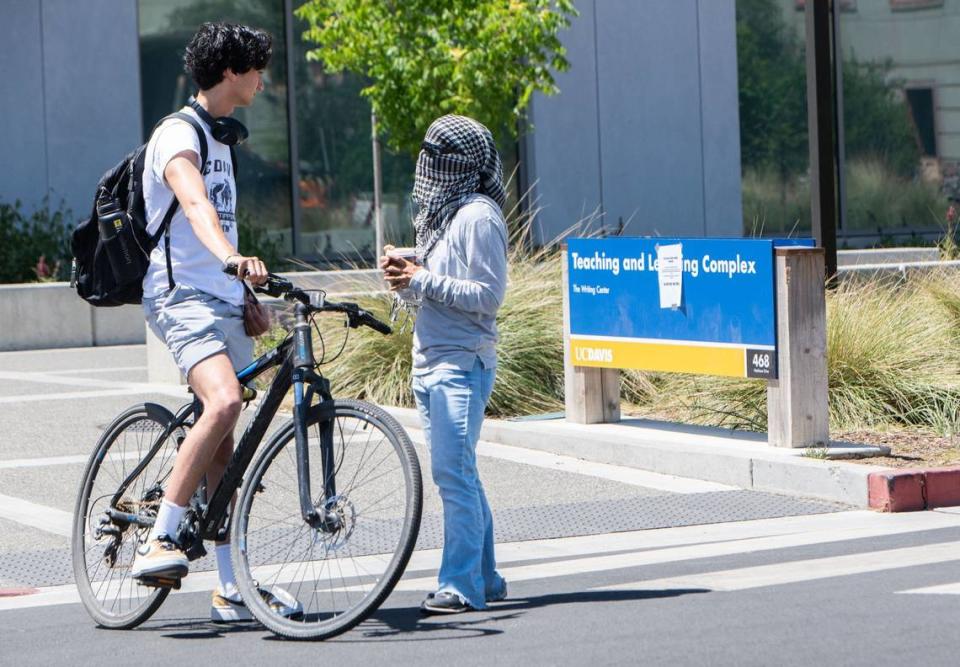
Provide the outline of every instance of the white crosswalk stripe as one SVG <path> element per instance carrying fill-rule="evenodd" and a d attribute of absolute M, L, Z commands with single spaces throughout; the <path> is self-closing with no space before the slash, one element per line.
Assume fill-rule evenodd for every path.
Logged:
<path fill-rule="evenodd" d="M 496 545 L 500 570 L 509 581 L 516 582 L 609 571 L 820 544 L 845 542 L 851 540 L 960 527 L 960 515 L 940 512 L 889 515 L 863 511 L 772 519 L 509 543 Z M 904 567 L 916 565 L 960 560 L 960 541 L 925 546 L 801 561 L 660 580 L 641 580 L 608 588 L 710 588 L 714 590 L 733 590 Z M 439 564 L 440 550 L 416 551 L 397 590 L 432 590 L 436 584 L 435 572 Z M 73 603 L 80 601 L 74 585 L 43 588 L 35 595 L 0 599 L 0 610 Z M 180 593 L 207 591 L 217 584 L 216 572 L 195 572 L 185 579 Z"/>
<path fill-rule="evenodd" d="M 62 465 L 86 464 L 91 458 L 89 454 L 81 454 L 79 455 L 68 455 L 52 457 L 44 457 L 13 459 L 0 460 L 0 470 L 7 469 L 27 468 Z M 143 452 L 132 451 L 119 454 L 112 454 L 105 457 L 104 461 L 133 460 L 140 460 L 143 456 Z"/>
<path fill-rule="evenodd" d="M 787 584 L 894 569 L 960 560 L 960 542 L 946 542 L 915 547 L 851 554 L 842 556 L 792 561 L 767 565 L 648 580 L 598 587 L 594 590 L 644 590 L 705 589 L 715 591 L 733 591 Z"/>
<path fill-rule="evenodd" d="M 73 515 L 68 512 L 38 504 L 15 497 L 0 494 L 0 518 L 6 519 L 59 535 L 69 537 L 72 531 Z"/>
<path fill-rule="evenodd" d="M 950 595 L 960 595 L 960 582 L 952 583 L 925 587 L 902 591 L 898 591 L 899 594 L 927 594 Z"/>
<path fill-rule="evenodd" d="M 100 368 L 65 369 L 66 370 L 46 371 L 43 373 L 46 375 L 84 375 L 92 373 L 113 373 L 124 372 L 143 371 L 149 368 L 146 366 L 138 365 L 136 366 L 108 367 Z"/>
<path fill-rule="evenodd" d="M 0 397 L 0 404 L 40 401 L 80 399 L 135 394 L 158 394 L 180 398 L 189 398 L 187 387 L 178 385 L 104 380 L 79 377 L 67 377 L 63 375 L 50 373 L 11 371 L 0 371 L 0 379 L 12 382 L 24 382 L 90 388 L 86 391 L 76 391 L 49 393 L 25 394 Z"/>

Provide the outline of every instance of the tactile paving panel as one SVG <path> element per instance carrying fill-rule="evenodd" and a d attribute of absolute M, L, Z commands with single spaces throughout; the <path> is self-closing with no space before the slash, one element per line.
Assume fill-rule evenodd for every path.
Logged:
<path fill-rule="evenodd" d="M 721 491 L 696 494 L 667 494 L 621 499 L 494 510 L 495 532 L 497 542 L 508 542 L 578 536 L 670 527 L 697 525 L 836 512 L 850 508 L 832 503 L 800 499 L 753 491 Z M 45 586 L 71 583 L 73 579 L 70 552 L 66 549 L 0 554 L 0 581 L 6 585 Z M 417 545 L 418 549 L 440 548 L 442 544 L 442 516 L 438 514 L 423 515 Z M 384 546 L 372 542 L 351 545 L 351 555 L 381 552 Z M 216 567 L 212 554 L 191 564 L 192 571 L 212 570 Z"/>

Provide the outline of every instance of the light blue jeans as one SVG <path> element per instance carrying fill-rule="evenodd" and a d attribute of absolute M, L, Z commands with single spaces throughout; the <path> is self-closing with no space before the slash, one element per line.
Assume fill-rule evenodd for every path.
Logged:
<path fill-rule="evenodd" d="M 484 368 L 478 357 L 471 371 L 441 369 L 413 377 L 413 390 L 432 460 L 432 477 L 439 489 L 444 512 L 444 541 L 438 591 L 449 591 L 458 594 L 473 608 L 484 609 L 487 601 L 498 598 L 504 593 L 505 581 L 495 568 L 493 524 L 492 517 L 477 470 L 476 449 L 486 405 L 494 386 L 495 370 Z"/>

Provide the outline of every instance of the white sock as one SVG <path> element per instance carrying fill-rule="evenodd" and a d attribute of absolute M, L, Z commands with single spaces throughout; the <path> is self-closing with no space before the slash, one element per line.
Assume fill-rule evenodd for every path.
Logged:
<path fill-rule="evenodd" d="M 220 593 L 225 597 L 236 600 L 239 600 L 241 596 L 237 587 L 230 554 L 230 544 L 222 544 L 215 547 L 216 558 L 220 585 Z"/>
<path fill-rule="evenodd" d="M 155 539 L 162 535 L 166 535 L 175 541 L 177 538 L 179 525 L 186 511 L 186 507 L 182 507 L 163 499 L 154 525 L 148 537 L 148 541 Z"/>

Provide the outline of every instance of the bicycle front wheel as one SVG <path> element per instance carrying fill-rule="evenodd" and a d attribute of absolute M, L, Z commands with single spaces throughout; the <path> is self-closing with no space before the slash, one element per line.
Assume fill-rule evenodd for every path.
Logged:
<path fill-rule="evenodd" d="M 422 508 L 422 480 L 417 456 L 408 436 L 396 420 L 379 407 L 360 401 L 340 400 L 313 408 L 308 419 L 309 474 L 314 506 L 337 515 L 337 529 L 310 528 L 301 516 L 293 421 L 286 423 L 267 445 L 242 488 L 232 527 L 232 555 L 240 592 L 253 615 L 274 633 L 293 639 L 324 639 L 345 632 L 369 616 L 391 592 L 404 571 L 416 541 Z M 332 463 L 337 495 L 325 500 L 320 447 L 321 431 L 332 420 Z"/>

